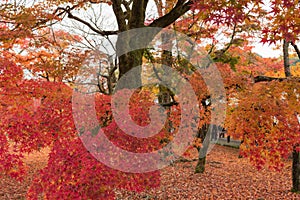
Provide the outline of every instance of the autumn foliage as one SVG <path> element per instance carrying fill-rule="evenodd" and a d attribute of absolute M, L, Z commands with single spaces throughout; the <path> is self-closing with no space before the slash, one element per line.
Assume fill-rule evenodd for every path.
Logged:
<path fill-rule="evenodd" d="M 286 159 L 290 156 L 294 146 L 297 146 L 300 140 L 299 128 L 299 124 L 297 116 L 299 112 L 299 98 L 298 94 L 299 88 L 299 82 L 291 80 L 288 82 L 279 82 L 275 81 L 268 83 L 261 83 L 250 86 L 247 90 L 242 91 L 238 96 L 238 103 L 233 105 L 228 108 L 228 118 L 227 125 L 229 134 L 235 138 L 240 138 L 243 142 L 241 146 L 241 155 L 249 157 L 251 162 L 259 168 L 261 168 L 265 165 L 278 170 L 282 169 L 285 158 Z"/>
<path fill-rule="evenodd" d="M 150 113 L 156 97 L 151 93 L 151 86 L 138 89 L 130 98 L 129 109 L 130 119 L 123 117 L 126 130 L 120 128 L 112 111 L 112 96 L 99 93 L 85 97 L 93 99 L 96 112 L 96 129 L 92 130 L 86 129 L 94 119 L 89 120 L 89 112 L 76 113 L 74 106 L 74 98 L 79 92 L 74 84 L 85 59 L 94 47 L 84 31 L 82 36 L 67 33 L 66 31 L 53 29 L 52 25 L 68 18 L 86 25 L 94 35 L 108 37 L 121 31 L 148 26 L 156 26 L 173 28 L 187 34 L 197 44 L 201 44 L 208 51 L 212 61 L 216 63 L 216 71 L 221 74 L 226 97 L 227 109 L 225 126 L 230 136 L 242 140 L 241 156 L 249 157 L 251 162 L 260 169 L 264 166 L 278 170 L 282 169 L 285 159 L 289 157 L 293 150 L 300 151 L 299 98 L 300 91 L 299 76 L 299 63 L 292 67 L 294 77 L 276 81 L 254 83 L 254 77 L 261 75 L 277 77 L 283 77 L 282 60 L 263 58 L 252 52 L 251 39 L 258 39 L 263 43 L 275 43 L 284 39 L 293 44 L 299 41 L 299 1 L 288 1 L 270 0 L 269 9 L 265 9 L 264 1 L 234 1 L 230 0 L 188 1 L 155 1 L 161 19 L 147 18 L 145 14 L 148 1 L 134 1 L 131 7 L 127 1 L 78 0 L 64 1 L 43 1 L 30 6 L 16 6 L 7 1 L 0 7 L 0 176 L 7 176 L 21 180 L 26 175 L 27 167 L 23 160 L 24 156 L 44 148 L 50 148 L 47 166 L 36 174 L 27 195 L 28 199 L 61 199 L 114 199 L 114 188 L 140 192 L 160 185 L 160 170 L 141 173 L 124 172 L 132 162 L 112 151 L 96 152 L 104 158 L 109 157 L 117 162 L 124 158 L 123 171 L 111 168 L 100 162 L 88 147 L 101 146 L 103 141 L 92 140 L 98 137 L 99 127 L 111 143 L 123 150 L 134 153 L 147 153 L 161 149 L 173 140 L 181 125 L 184 105 L 180 103 L 154 113 L 154 119 L 167 116 L 166 121 L 157 134 L 148 138 L 139 138 L 126 134 L 130 127 L 125 120 L 130 120 L 143 128 L 151 123 Z M 205 103 L 212 98 L 202 74 L 198 73 L 187 61 L 178 59 L 171 64 L 191 85 L 196 95 L 199 118 L 191 123 L 195 131 L 214 120 L 211 114 L 216 108 Z M 113 8 L 120 30 L 104 31 L 99 24 L 86 21 L 77 16 L 75 11 L 84 11 L 96 4 L 102 4 Z M 171 148 L 168 155 L 158 155 L 158 158 L 173 161 L 181 156 L 174 154 Z M 202 148 L 202 141 L 197 138 L 189 143 L 190 147 Z M 125 89 L 118 93 L 120 99 L 126 98 L 130 90 Z M 131 67 L 120 64 L 122 74 Z M 181 139 L 192 134 L 185 126 L 185 134 Z M 218 33 L 227 39 L 223 41 L 217 38 Z M 142 10 L 139 5 L 140 2 L 145 3 Z M 85 100 L 75 102 L 84 105 Z M 79 128 L 76 120 L 81 122 Z M 143 58 L 144 52 L 138 55 Z M 224 110 L 220 115 L 226 115 Z M 121 10 L 128 9 L 126 13 Z"/>
<path fill-rule="evenodd" d="M 10 73 L 9 68 L 14 68 L 13 73 L 17 72 L 17 66 L 9 62 L 4 65 L 7 70 L 2 73 L 2 80 L 13 83 L 7 92 L 8 87 L 2 88 L 1 93 L 1 117 L 2 147 L 1 156 L 3 163 L 1 170 L 1 174 L 21 178 L 24 174 L 26 169 L 22 159 L 23 155 L 47 146 L 51 146 L 51 152 L 49 156 L 48 164 L 46 168 L 42 170 L 35 180 L 28 193 L 28 197 L 35 200 L 41 193 L 46 198 L 52 199 L 63 196 L 74 199 L 79 198 L 113 198 L 112 188 L 118 187 L 136 191 L 141 191 L 149 187 L 154 187 L 158 185 L 159 181 L 158 177 L 160 173 L 156 172 L 141 174 L 134 174 L 124 173 L 107 167 L 95 159 L 84 147 L 80 139 L 78 138 L 72 114 L 72 106 L 71 101 L 72 89 L 64 84 L 45 81 L 27 80 L 17 79 L 18 83 L 14 82 L 13 78 L 17 77 Z M 110 117 L 110 97 L 101 95 L 97 99 L 97 110 L 99 110 L 99 119 L 103 121 L 102 125 L 106 126 L 105 130 L 109 138 L 122 138 L 123 134 Z M 153 144 L 147 140 L 137 142 L 129 138 L 115 140 L 120 146 L 128 150 L 138 150 L 143 151 L 152 149 L 151 145 L 160 145 L 160 139 L 152 139 L 157 142 Z M 138 115 L 142 109 L 146 113 L 147 109 L 143 109 L 137 104 Z M 142 120 L 138 123 L 145 123 L 148 115 L 144 115 L 145 120 Z M 133 108 L 132 112 L 137 113 Z"/>

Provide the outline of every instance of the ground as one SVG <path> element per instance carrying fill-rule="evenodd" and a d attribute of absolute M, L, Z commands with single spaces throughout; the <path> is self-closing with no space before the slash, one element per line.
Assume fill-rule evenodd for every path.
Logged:
<path fill-rule="evenodd" d="M 196 162 L 177 163 L 162 170 L 162 182 L 160 187 L 138 194 L 131 192 L 116 190 L 116 199 L 163 199 L 174 199 L 178 200 L 183 199 L 247 199 L 263 200 L 276 199 L 280 200 L 285 199 L 300 199 L 300 194 L 295 194 L 290 192 L 291 186 L 291 160 L 288 160 L 284 169 L 280 172 L 273 172 L 267 169 L 258 171 L 251 165 L 247 159 L 243 158 L 238 158 L 238 149 L 216 145 L 208 156 L 207 160 L 206 171 L 204 174 L 195 174 L 193 173 Z M 48 150 L 33 155 L 27 156 L 26 161 L 30 167 L 30 171 L 29 175 L 24 182 L 18 183 L 8 178 L 1 179 L 0 184 L 0 199 L 24 199 L 29 184 L 32 178 L 32 173 L 45 165 Z"/>

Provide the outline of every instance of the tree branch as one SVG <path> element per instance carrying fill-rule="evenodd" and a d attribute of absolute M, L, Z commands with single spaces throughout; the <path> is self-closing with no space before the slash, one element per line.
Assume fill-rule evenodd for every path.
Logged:
<path fill-rule="evenodd" d="M 32 29 L 37 28 L 42 28 L 39 26 L 43 25 L 52 20 L 52 19 L 47 18 L 45 19 L 41 19 L 40 21 L 36 22 L 36 24 L 32 26 Z M 58 8 L 54 11 L 53 16 L 59 17 L 65 14 L 67 12 L 63 11 L 59 13 L 57 13 L 60 9 Z M 69 11 L 70 11 L 78 7 L 80 5 L 78 4 L 76 5 L 71 6 L 73 7 L 69 7 Z"/>
<path fill-rule="evenodd" d="M 131 12 L 129 22 L 129 29 L 138 28 L 143 27 L 144 26 L 145 16 L 146 8 L 149 0 L 133 0 L 133 3 Z"/>
<path fill-rule="evenodd" d="M 152 27 L 159 27 L 164 28 L 168 26 L 174 22 L 181 16 L 185 13 L 190 10 L 192 4 L 192 0 L 187 1 L 187 2 L 183 0 L 178 0 L 178 1 L 174 8 L 167 14 L 153 21 L 149 26 Z"/>
<path fill-rule="evenodd" d="M 300 59 L 300 51 L 297 45 L 293 42 L 291 42 L 291 44 L 294 48 L 297 54 L 299 59 Z"/>
<path fill-rule="evenodd" d="M 62 10 L 66 13 L 68 14 L 68 18 L 73 19 L 89 27 L 90 29 L 98 34 L 103 35 L 101 36 L 114 35 L 119 33 L 119 31 L 106 31 L 100 30 L 94 27 L 88 22 L 78 17 L 73 15 L 71 12 L 71 9 L 68 5 L 66 8 L 62 8 L 62 7 L 57 8 L 57 10 Z"/>
<path fill-rule="evenodd" d="M 300 82 L 300 77 L 296 77 L 280 78 L 275 77 L 261 76 L 257 76 L 253 78 L 254 83 L 263 82 L 277 81 L 281 82 L 287 80 L 297 80 L 295 81 Z"/>
<path fill-rule="evenodd" d="M 230 48 L 234 43 L 236 32 L 237 34 L 236 27 L 237 29 L 237 25 L 235 22 L 231 36 L 230 42 L 227 44 L 225 48 L 214 52 L 215 53 L 215 57 L 214 60 L 216 60 L 222 58 L 223 56 Z"/>
<path fill-rule="evenodd" d="M 128 30 L 127 29 L 126 20 L 126 16 L 122 9 L 121 4 L 122 4 L 122 0 L 112 0 L 112 4 L 113 10 L 117 20 L 118 25 L 120 32 Z"/>
<path fill-rule="evenodd" d="M 230 42 L 229 43 L 225 48 L 226 49 L 222 49 L 223 55 L 226 51 L 230 50 L 229 49 L 233 44 L 235 37 L 236 33 L 237 23 L 235 23 L 233 29 Z"/>
<path fill-rule="evenodd" d="M 129 19 L 131 15 L 131 11 L 130 4 L 131 4 L 133 0 L 130 0 L 129 2 L 125 0 L 122 0 L 122 5 L 125 7 L 126 11 L 125 10 L 126 13 L 124 17 L 126 18 L 124 19 Z"/>
<path fill-rule="evenodd" d="M 267 82 L 274 81 L 276 80 L 281 82 L 282 81 L 288 79 L 286 78 L 278 78 L 274 77 L 262 76 L 257 76 L 253 78 L 254 82 L 254 83 L 263 82 Z"/>

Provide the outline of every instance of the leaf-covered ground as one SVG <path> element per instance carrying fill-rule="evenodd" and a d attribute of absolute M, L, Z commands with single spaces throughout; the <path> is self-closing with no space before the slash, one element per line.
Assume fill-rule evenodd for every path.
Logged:
<path fill-rule="evenodd" d="M 4 177 L 0 179 L 0 199 L 6 200 L 25 199 L 27 190 L 33 178 L 34 172 L 35 174 L 38 170 L 43 168 L 46 164 L 48 156 L 49 150 L 50 149 L 44 149 L 39 152 L 26 156 L 25 161 L 27 163 L 28 167 L 28 176 L 26 176 L 22 182 L 19 182 L 12 179 L 8 177 Z"/>
<path fill-rule="evenodd" d="M 234 149 L 229 147 L 217 146 L 217 144 L 208 156 L 205 174 L 195 174 L 193 173 L 196 162 L 177 163 L 162 170 L 162 182 L 160 187 L 138 194 L 132 192 L 122 191 L 116 191 L 116 199 L 195 199 L 254 199 L 259 200 L 280 199 L 300 199 L 300 194 L 296 194 L 289 192 L 291 185 L 291 160 L 287 161 L 286 166 L 281 172 L 275 172 L 265 169 L 258 171 L 250 165 L 247 159 L 238 159 L 238 149 Z M 27 188 L 32 179 L 32 175 L 35 171 L 44 166 L 47 156 L 47 151 L 44 151 L 27 157 L 26 160 L 30 167 L 30 171 L 29 175 L 22 183 L 18 183 L 8 178 L 1 179 L 0 184 L 0 199 L 24 199 Z"/>

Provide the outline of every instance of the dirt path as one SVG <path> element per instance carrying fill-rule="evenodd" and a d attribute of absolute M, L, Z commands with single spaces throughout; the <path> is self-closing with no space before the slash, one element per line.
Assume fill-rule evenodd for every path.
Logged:
<path fill-rule="evenodd" d="M 26 199 L 26 193 L 33 179 L 34 174 L 37 173 L 38 170 L 43 168 L 46 164 L 49 151 L 48 149 L 44 149 L 39 152 L 36 152 L 25 157 L 25 161 L 29 168 L 28 174 L 29 175 L 24 178 L 24 181 L 20 182 L 19 182 L 8 177 L 4 177 L 0 179 L 0 199 L 7 200 Z"/>

